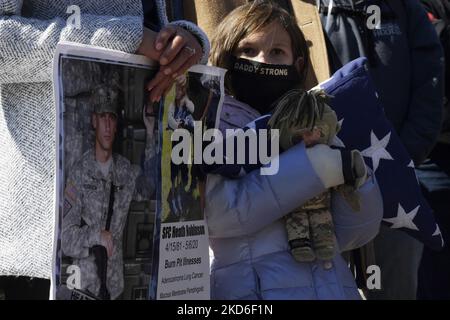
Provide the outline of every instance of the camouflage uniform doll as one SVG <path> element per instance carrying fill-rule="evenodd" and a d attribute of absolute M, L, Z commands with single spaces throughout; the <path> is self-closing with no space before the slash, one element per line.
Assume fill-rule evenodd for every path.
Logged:
<path fill-rule="evenodd" d="M 271 129 L 279 129 L 281 152 L 303 141 L 307 148 L 319 144 L 331 145 L 340 127 L 335 112 L 327 105 L 328 97 L 324 91 L 315 89 L 308 92 L 300 89 L 290 91 L 278 100 L 268 124 Z M 289 214 L 285 218 L 289 242 L 293 256 L 297 261 L 304 262 L 312 261 L 316 259 L 325 260 L 331 260 L 335 252 L 335 238 L 332 217 L 330 211 L 330 192 L 328 191 L 315 197 Z M 353 183 L 345 184 L 338 188 L 354 211 L 359 211 L 359 201 L 354 192 L 365 180 L 366 170 L 362 157 L 357 150 L 351 150 L 349 154 L 351 162 L 343 165 L 349 165 L 353 176 L 349 181 Z"/>

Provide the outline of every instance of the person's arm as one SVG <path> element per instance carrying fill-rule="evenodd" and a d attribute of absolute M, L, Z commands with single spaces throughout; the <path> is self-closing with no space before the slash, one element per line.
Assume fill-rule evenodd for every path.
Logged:
<path fill-rule="evenodd" d="M 135 189 L 132 198 L 136 201 L 142 201 L 154 199 L 156 189 L 156 185 L 158 170 L 158 159 L 156 150 L 157 146 L 156 140 L 151 142 L 147 143 L 143 157 L 141 167 L 137 166 L 133 166 L 135 179 Z"/>
<path fill-rule="evenodd" d="M 84 14 L 81 9 L 81 29 L 77 30 L 75 27 L 68 25 L 64 19 L 58 18 L 47 20 L 41 20 L 18 16 L 20 1 L 8 1 L 16 4 L 15 15 L 5 15 L 9 5 L 0 1 L 0 84 L 11 83 L 46 82 L 52 80 L 52 60 L 58 41 L 68 41 L 93 45 L 132 53 L 136 52 L 142 40 L 143 35 L 142 16 L 125 16 L 119 17 Z"/>
<path fill-rule="evenodd" d="M 173 103 L 171 103 L 169 107 L 168 116 L 168 126 L 173 130 L 179 129 L 178 128 L 178 122 L 175 118 L 174 116 L 175 110 L 175 104 Z"/>
<path fill-rule="evenodd" d="M 157 120 L 155 116 L 146 116 L 146 111 L 144 108 L 143 113 L 143 119 L 146 129 L 146 147 L 142 156 L 141 167 L 135 166 L 132 167 L 135 181 L 135 186 L 132 198 L 137 201 L 151 200 L 155 194 L 158 170 L 158 161 L 159 161 L 157 149 L 158 145 L 158 137 L 155 133 L 154 130 Z"/>
<path fill-rule="evenodd" d="M 219 175 L 211 174 L 207 178 L 205 211 L 208 223 L 210 237 L 217 238 L 235 237 L 253 233 L 270 224 L 287 214 L 310 199 L 325 191 L 329 188 L 343 183 L 342 168 L 339 151 L 331 149 L 327 146 L 321 145 L 306 149 L 302 143 L 279 155 L 279 169 L 276 175 L 261 175 L 259 170 L 255 170 L 239 179 L 228 179 Z M 321 171 L 317 174 L 310 162 L 320 163 Z"/>
<path fill-rule="evenodd" d="M 101 230 L 83 223 L 81 213 L 82 204 L 81 197 L 81 186 L 76 182 L 81 180 L 76 178 L 76 175 L 81 174 L 77 169 L 76 172 L 68 178 L 65 190 L 64 203 L 64 212 L 62 222 L 61 244 L 64 255 L 74 258 L 85 258 L 89 256 L 89 248 L 101 244 Z"/>
<path fill-rule="evenodd" d="M 417 0 L 404 1 L 408 17 L 408 37 L 411 53 L 412 83 L 409 111 L 405 122 L 400 132 L 400 136 L 409 153 L 416 165 L 424 161 L 431 150 L 438 137 L 441 127 L 443 103 L 443 53 L 441 45 L 432 24 L 428 20 L 425 11 Z"/>
<path fill-rule="evenodd" d="M 339 248 L 341 252 L 358 248 L 364 245 L 374 238 L 378 234 L 383 215 L 383 202 L 379 188 L 374 175 L 369 171 L 367 182 L 357 191 L 361 204 L 361 210 L 356 212 L 351 209 L 348 203 L 339 192 L 332 192 L 332 205 L 331 203 L 335 234 L 338 242 Z"/>
<path fill-rule="evenodd" d="M 192 101 L 186 96 L 184 98 L 184 102 L 186 107 L 191 114 L 193 114 L 195 110 L 195 107 Z"/>
<path fill-rule="evenodd" d="M 0 15 L 20 15 L 22 9 L 23 1 L 24 0 L 1 0 L 0 5 Z"/>

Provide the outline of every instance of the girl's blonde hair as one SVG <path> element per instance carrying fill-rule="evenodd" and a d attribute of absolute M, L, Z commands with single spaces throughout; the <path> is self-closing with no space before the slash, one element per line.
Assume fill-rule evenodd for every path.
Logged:
<path fill-rule="evenodd" d="M 309 50 L 304 36 L 293 16 L 277 4 L 266 0 L 261 1 L 254 1 L 238 7 L 229 13 L 219 25 L 211 40 L 210 63 L 215 66 L 221 67 L 230 70 L 232 66 L 231 59 L 240 41 L 252 33 L 257 32 L 274 22 L 278 22 L 287 32 L 291 38 L 294 60 L 295 61 L 301 56 L 304 60 L 304 65 L 300 75 L 301 80 L 299 85 L 303 85 L 309 66 Z M 227 78 L 225 84 L 228 90 L 230 90 L 229 82 Z"/>

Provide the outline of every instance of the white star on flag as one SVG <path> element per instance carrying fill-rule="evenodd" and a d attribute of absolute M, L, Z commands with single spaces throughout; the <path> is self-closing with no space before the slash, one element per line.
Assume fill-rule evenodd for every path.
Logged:
<path fill-rule="evenodd" d="M 408 165 L 407 167 L 414 169 L 415 169 L 415 166 L 413 160 L 411 160 L 411 161 Z M 420 182 L 415 171 L 414 172 L 414 174 L 417 182 L 420 186 Z"/>
<path fill-rule="evenodd" d="M 380 159 L 390 160 L 394 160 L 391 156 L 386 149 L 390 139 L 391 133 L 389 132 L 385 137 L 380 140 L 377 138 L 373 131 L 371 131 L 371 146 L 363 151 L 362 152 L 362 156 L 372 158 L 373 170 L 375 173 L 379 165 Z"/>
<path fill-rule="evenodd" d="M 413 230 L 420 231 L 414 223 L 413 220 L 417 214 L 420 207 L 420 205 L 408 213 L 407 214 L 403 207 L 399 203 L 398 209 L 397 216 L 392 218 L 382 219 L 392 224 L 391 228 L 395 229 L 400 228 L 408 228 Z"/>
<path fill-rule="evenodd" d="M 440 229 L 438 225 L 436 225 L 436 231 L 431 235 L 434 236 L 441 235 L 441 233 Z"/>
<path fill-rule="evenodd" d="M 345 148 L 345 145 L 341 139 L 336 135 L 335 135 L 331 144 L 333 146 L 338 147 Z M 344 118 L 338 122 L 340 126 L 341 130 L 343 124 Z"/>
<path fill-rule="evenodd" d="M 443 248 L 444 244 L 444 241 L 439 227 L 436 223 L 436 231 L 431 235 L 434 236 L 440 236 L 442 245 Z"/>

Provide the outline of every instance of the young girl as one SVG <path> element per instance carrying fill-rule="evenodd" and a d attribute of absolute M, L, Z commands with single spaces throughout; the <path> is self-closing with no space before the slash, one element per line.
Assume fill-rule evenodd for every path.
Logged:
<path fill-rule="evenodd" d="M 276 175 L 262 176 L 257 169 L 238 179 L 228 179 L 219 175 L 209 174 L 206 189 L 206 210 L 214 259 L 212 267 L 212 297 L 218 299 L 357 299 L 359 295 L 353 278 L 340 254 L 336 254 L 331 261 L 296 262 L 290 253 L 283 217 L 296 208 L 327 190 L 344 182 L 340 153 L 324 145 L 318 145 L 305 149 L 304 144 L 297 144 L 279 156 L 279 170 Z M 289 90 L 302 86 L 308 65 L 308 52 L 305 40 L 294 19 L 285 11 L 271 2 L 257 2 L 238 7 L 225 18 L 218 28 L 212 43 L 211 64 L 229 69 L 226 87 L 230 96 L 226 96 L 222 111 L 220 129 L 241 128 L 262 114 L 270 113 L 272 103 Z M 357 215 L 334 194 L 331 209 L 339 251 L 349 250 L 365 244 L 377 234 L 382 214 L 380 193 L 373 179 L 369 178 L 359 191 L 361 202 L 361 212 Z"/>
<path fill-rule="evenodd" d="M 336 114 L 327 103 L 328 98 L 323 90 L 315 89 L 309 92 L 301 89 L 295 89 L 288 92 L 273 104 L 273 114 L 267 114 L 255 120 L 255 128 L 243 128 L 244 133 L 246 130 L 279 129 L 278 137 L 267 137 L 269 146 L 272 139 L 278 138 L 281 153 L 303 141 L 306 148 L 321 144 L 332 145 L 340 126 L 338 122 Z M 285 217 L 288 239 L 293 257 L 300 262 L 309 262 L 316 259 L 329 260 L 333 258 L 336 252 L 332 218 L 329 210 L 330 204 L 330 192 L 325 192 L 304 204 Z M 362 156 L 358 150 L 342 150 L 342 162 L 345 184 L 336 189 L 343 194 L 353 210 L 359 211 L 359 201 L 354 191 L 366 180 L 366 168 Z M 235 154 L 235 161 L 231 164 L 224 158 L 223 164 L 203 165 L 204 171 L 210 173 L 219 174 L 229 178 L 238 178 L 263 166 L 259 158 L 254 164 L 249 161 L 242 163 L 238 162 Z M 246 150 L 248 157 L 250 146 L 248 141 L 244 146 L 238 145 L 237 149 Z M 257 138 L 253 143 L 256 147 L 265 142 Z M 234 140 L 234 146 L 238 142 L 237 135 L 229 138 Z"/>

